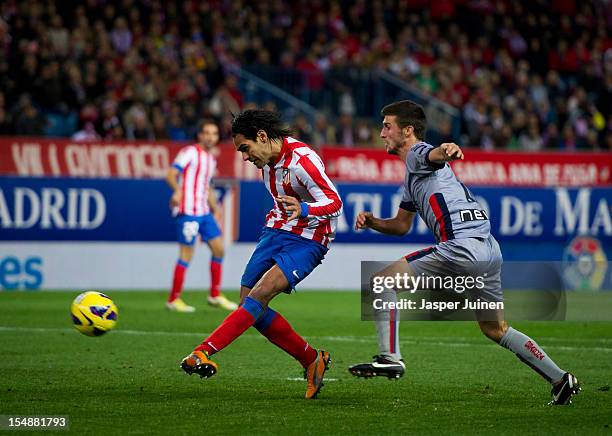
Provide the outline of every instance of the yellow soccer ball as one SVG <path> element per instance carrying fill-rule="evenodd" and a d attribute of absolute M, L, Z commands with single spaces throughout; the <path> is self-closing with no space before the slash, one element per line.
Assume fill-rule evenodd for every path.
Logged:
<path fill-rule="evenodd" d="M 118 317 L 118 309 L 112 300 L 103 293 L 92 291 L 82 293 L 75 298 L 71 305 L 71 314 L 74 327 L 81 333 L 88 336 L 100 336 L 111 330 L 115 327 Z"/>

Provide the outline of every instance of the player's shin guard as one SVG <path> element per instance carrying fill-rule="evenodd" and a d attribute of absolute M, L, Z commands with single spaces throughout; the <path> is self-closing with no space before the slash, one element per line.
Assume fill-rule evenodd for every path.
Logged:
<path fill-rule="evenodd" d="M 533 369 L 549 382 L 554 383 L 562 379 L 566 372 L 561 369 L 547 356 L 539 345 L 535 341 L 519 331 L 509 327 L 507 331 L 501 339 L 499 343 L 504 347 L 515 353 L 517 357 Z"/>
<path fill-rule="evenodd" d="M 210 356 L 226 347 L 249 328 L 260 316 L 263 310 L 263 305 L 258 301 L 250 297 L 246 297 L 242 306 L 241 306 L 230 314 L 225 319 L 217 329 L 211 333 L 211 335 L 204 340 L 201 345 L 194 349 L 198 351 L 206 351 Z"/>
<path fill-rule="evenodd" d="M 210 297 L 216 297 L 220 295 L 220 291 L 222 272 L 222 264 L 223 260 L 222 258 L 212 257 L 210 263 L 210 276 L 211 280 L 210 287 Z"/>
<path fill-rule="evenodd" d="M 177 299 L 180 295 L 182 291 L 185 276 L 189 263 L 179 259 L 175 267 L 173 278 L 173 282 L 172 289 L 167 301 L 170 303 Z"/>
<path fill-rule="evenodd" d="M 383 309 L 375 311 L 375 319 L 378 341 L 379 351 L 379 355 L 385 356 L 395 361 L 399 361 L 402 357 L 400 353 L 398 331 L 399 333 L 399 314 L 397 310 Z M 382 293 L 378 294 L 376 298 L 380 298 L 385 302 L 397 302 L 397 293 L 392 289 L 385 288 Z"/>
<path fill-rule="evenodd" d="M 286 319 L 272 309 L 268 307 L 253 326 L 271 342 L 295 358 L 305 368 L 317 358 L 317 351 L 313 348 L 300 336 L 296 333 Z"/>

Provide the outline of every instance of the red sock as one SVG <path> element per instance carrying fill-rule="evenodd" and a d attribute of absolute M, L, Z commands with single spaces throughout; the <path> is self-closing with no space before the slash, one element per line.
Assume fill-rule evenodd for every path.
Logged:
<path fill-rule="evenodd" d="M 179 297 L 182 291 L 186 270 L 189 264 L 179 259 L 175 267 L 173 279 L 173 284 L 172 289 L 167 301 L 172 302 Z"/>
<path fill-rule="evenodd" d="M 195 350 L 206 351 L 210 356 L 220 351 L 232 342 L 251 326 L 260 315 L 263 308 L 260 302 L 249 297 L 246 297 L 244 304 L 227 316 L 220 326 L 207 337 Z"/>
<path fill-rule="evenodd" d="M 222 274 L 222 259 L 217 258 L 213 257 L 210 263 L 210 275 L 211 279 L 210 292 L 210 297 L 216 297 L 220 295 L 221 280 Z"/>
<path fill-rule="evenodd" d="M 265 314 L 258 321 L 255 326 L 268 340 L 295 358 L 305 368 L 317 358 L 317 351 L 308 344 L 301 336 L 296 333 L 286 319 L 272 309 L 268 308 Z"/>

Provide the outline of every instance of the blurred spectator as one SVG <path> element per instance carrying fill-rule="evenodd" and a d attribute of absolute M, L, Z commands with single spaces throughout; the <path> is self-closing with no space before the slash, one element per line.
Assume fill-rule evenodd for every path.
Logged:
<path fill-rule="evenodd" d="M 222 116 L 224 112 L 236 113 L 240 112 L 242 99 L 241 95 L 237 89 L 235 84 L 236 82 L 235 77 L 234 79 L 228 80 L 218 88 L 212 97 L 209 103 L 208 108 L 211 114 L 217 118 Z M 240 97 L 240 101 L 236 99 L 236 96 Z"/>
<path fill-rule="evenodd" d="M 541 151 L 544 147 L 543 140 L 539 130 L 539 126 L 536 122 L 536 124 L 530 124 L 525 132 L 521 133 L 518 139 L 519 145 L 520 148 L 526 151 Z"/>
<path fill-rule="evenodd" d="M 132 44 L 132 34 L 129 29 L 125 18 L 121 16 L 116 18 L 114 23 L 114 27 L 110 34 L 111 41 L 114 49 L 120 54 L 124 54 L 128 52 Z"/>
<path fill-rule="evenodd" d="M 0 135 L 7 135 L 13 133 L 13 129 L 11 123 L 11 121 L 4 107 L 0 107 Z"/>
<path fill-rule="evenodd" d="M 328 117 L 323 114 L 318 114 L 316 117 L 312 135 L 311 145 L 318 149 L 323 145 L 328 144 L 334 144 L 336 140 L 334 126 L 328 122 Z"/>
<path fill-rule="evenodd" d="M 59 14 L 54 14 L 51 18 L 51 27 L 48 31 L 48 35 L 51 46 L 55 54 L 61 57 L 66 56 L 68 52 L 69 46 L 69 41 L 70 37 L 69 34 L 68 29 L 64 27 L 62 18 Z"/>
<path fill-rule="evenodd" d="M 546 131 L 544 132 L 542 140 L 543 146 L 547 149 L 557 149 L 560 145 L 560 138 L 558 129 L 557 124 L 553 123 L 549 123 L 546 127 Z"/>
<path fill-rule="evenodd" d="M 170 113 L 170 117 L 168 123 L 166 131 L 167 133 L 167 137 L 172 140 L 177 140 L 181 141 L 185 140 L 190 139 L 188 135 L 186 122 L 184 122 L 182 113 L 178 105 L 172 105 Z"/>
<path fill-rule="evenodd" d="M 310 144 L 312 143 L 312 126 L 310 126 L 305 116 L 303 115 L 298 115 L 295 120 L 292 129 L 296 138 L 303 142 Z"/>
<path fill-rule="evenodd" d="M 154 134 L 146 113 L 143 107 L 139 105 L 133 105 L 127 112 L 124 119 L 125 126 L 126 138 L 130 140 L 135 140 L 140 139 L 151 140 L 155 139 Z"/>
<path fill-rule="evenodd" d="M 376 144 L 374 138 L 373 130 L 369 122 L 365 119 L 361 119 L 357 121 L 355 128 L 355 137 L 356 145 L 363 147 L 374 147 Z"/>
<path fill-rule="evenodd" d="M 100 135 L 96 131 L 93 123 L 88 121 L 84 125 L 82 129 L 74 133 L 71 138 L 76 141 L 96 141 L 100 140 Z"/>
<path fill-rule="evenodd" d="M 354 147 L 355 143 L 355 135 L 353 129 L 353 119 L 351 115 L 347 113 L 341 115 L 339 121 L 338 126 L 336 130 L 336 135 L 335 142 L 339 145 L 346 148 L 350 148 Z"/>
<path fill-rule="evenodd" d="M 572 127 L 570 123 L 566 123 L 564 127 L 563 127 L 561 140 L 560 143 L 562 149 L 573 151 L 577 148 L 576 136 Z"/>
<path fill-rule="evenodd" d="M 15 132 L 17 135 L 30 136 L 40 136 L 44 134 L 44 130 L 47 125 L 47 121 L 45 115 L 41 114 L 38 110 L 32 103 L 28 95 L 27 94 L 23 94 L 16 108 L 15 123 Z"/>
<path fill-rule="evenodd" d="M 98 131 L 100 131 L 102 136 L 105 140 L 116 140 L 124 137 L 124 131 L 117 114 L 117 105 L 115 101 L 109 99 L 105 101 L 102 106 L 103 114 Z"/>

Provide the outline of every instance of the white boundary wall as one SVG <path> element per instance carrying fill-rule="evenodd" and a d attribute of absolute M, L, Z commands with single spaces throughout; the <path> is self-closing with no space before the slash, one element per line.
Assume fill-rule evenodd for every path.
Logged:
<path fill-rule="evenodd" d="M 127 289 L 162 290 L 169 289 L 178 253 L 177 243 L 119 243 L 97 242 L 2 242 L 0 246 L 0 260 L 9 257 L 16 258 L 21 264 L 21 277 L 14 273 L 8 278 L 6 271 L 2 272 L 11 283 L 28 281 L 24 266 L 26 260 L 37 256 L 42 262 L 36 267 L 42 275 L 41 289 L 114 290 Z M 360 286 L 360 260 L 394 260 L 424 246 L 420 245 L 386 244 L 380 247 L 373 244 L 332 244 L 332 248 L 321 265 L 299 285 L 298 289 L 341 290 L 357 290 Z M 236 243 L 226 248 L 223 275 L 223 289 L 238 290 L 243 270 L 256 244 L 249 243 Z M 185 284 L 186 289 L 208 290 L 210 250 L 205 246 L 199 245 L 189 268 Z"/>

